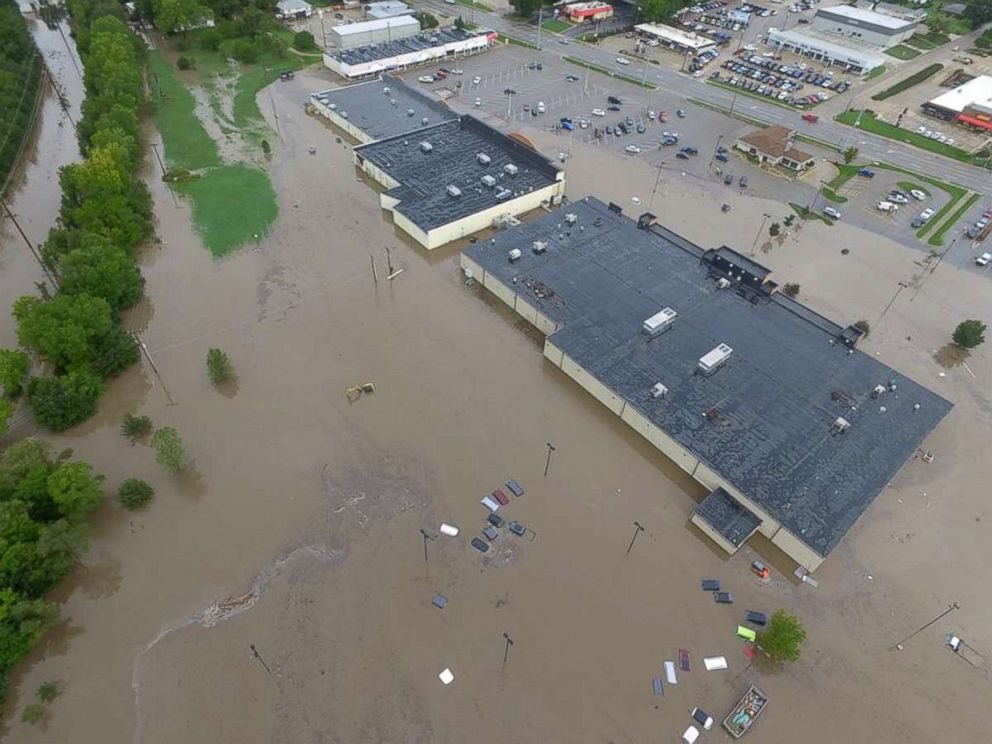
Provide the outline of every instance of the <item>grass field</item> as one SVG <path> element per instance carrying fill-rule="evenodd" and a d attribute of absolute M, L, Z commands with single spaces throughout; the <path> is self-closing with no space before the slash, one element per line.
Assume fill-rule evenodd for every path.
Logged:
<path fill-rule="evenodd" d="M 535 45 L 526 41 L 500 33 L 497 35 L 499 41 L 505 42 L 514 45 L 534 50 L 539 48 Z"/>
<path fill-rule="evenodd" d="M 872 100 L 884 100 L 923 82 L 931 77 L 938 72 L 943 69 L 943 65 L 939 63 L 935 63 L 897 82 L 888 88 L 872 96 Z"/>
<path fill-rule="evenodd" d="M 918 56 L 922 53 L 905 45 L 900 44 L 888 49 L 883 50 L 885 54 L 887 54 L 897 59 L 904 60 L 909 60 Z"/>
<path fill-rule="evenodd" d="M 542 29 L 556 33 L 560 33 L 570 28 L 571 24 L 566 21 L 559 19 L 550 19 L 542 22 Z"/>
<path fill-rule="evenodd" d="M 194 97 L 178 73 L 160 53 L 149 53 L 149 68 L 156 123 L 165 144 L 165 159 L 170 169 L 181 168 L 195 172 L 198 178 L 173 186 L 176 191 L 190 199 L 192 206 L 192 220 L 205 245 L 215 256 L 220 257 L 266 233 L 277 216 L 277 201 L 270 182 L 264 171 L 239 163 L 223 164 L 216 141 L 212 139 L 196 114 Z M 260 136 L 265 125 L 255 102 L 255 94 L 279 72 L 259 66 L 240 75 L 234 85 L 233 123 L 243 130 L 252 130 Z M 204 67 L 197 66 L 201 75 L 210 73 L 210 64 L 217 61 L 204 57 Z M 224 71 L 226 64 L 216 69 Z"/>
<path fill-rule="evenodd" d="M 980 197 L 980 193 L 973 193 L 941 226 L 931 237 L 928 241 L 928 245 L 937 246 L 942 244 L 944 236 L 949 229 L 960 220 Z M 933 219 L 935 222 L 946 210 L 942 210 Z"/>
<path fill-rule="evenodd" d="M 971 154 L 959 148 L 940 143 L 911 131 L 905 130 L 877 120 L 874 115 L 865 111 L 861 116 L 859 128 L 871 132 L 918 147 L 962 162 L 980 165 L 983 164 Z M 855 110 L 848 110 L 836 116 L 835 120 L 843 124 L 853 126 L 858 117 L 859 112 Z"/>
<path fill-rule="evenodd" d="M 866 82 L 867 81 L 880 76 L 886 72 L 886 68 L 885 65 L 879 65 L 871 70 L 865 78 Z"/>
<path fill-rule="evenodd" d="M 912 190 L 918 190 L 924 192 L 928 197 L 931 196 L 930 190 L 914 182 L 906 181 L 899 181 L 897 184 L 899 188 L 907 193 Z"/>

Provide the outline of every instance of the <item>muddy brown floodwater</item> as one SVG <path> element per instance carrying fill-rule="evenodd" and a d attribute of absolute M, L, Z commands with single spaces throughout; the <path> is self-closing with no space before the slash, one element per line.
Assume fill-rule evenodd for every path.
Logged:
<path fill-rule="evenodd" d="M 147 477 L 157 491 L 151 506 L 132 515 L 107 502 L 98 514 L 93 550 L 57 594 L 66 618 L 17 676 L 10 709 L 25 704 L 41 680 L 60 679 L 65 688 L 40 729 L 9 722 L 4 741 L 145 744 L 421 742 L 675 741 L 695 704 L 719 717 L 753 681 L 772 699 L 751 740 L 760 743 L 985 741 L 988 679 L 942 648 L 942 634 L 951 628 L 991 651 L 990 600 L 977 588 L 989 570 L 989 511 L 980 452 L 988 438 L 992 408 L 977 382 L 991 371 L 987 351 L 946 372 L 932 359 L 959 316 L 992 311 L 986 279 L 943 265 L 911 299 L 903 296 L 865 346 L 958 404 L 928 444 L 937 459 L 908 464 L 817 574 L 818 590 L 784 579 L 789 563 L 760 543 L 729 559 L 686 523 L 700 487 L 542 358 L 540 336 L 478 287 L 466 287 L 457 267 L 458 245 L 428 255 L 401 239 L 351 165 L 350 145 L 301 109 L 306 92 L 328 86 L 326 76 L 311 71 L 271 88 L 282 131 L 271 168 L 281 213 L 270 238 L 215 262 L 190 229 L 189 210 L 146 168 L 162 241 L 141 255 L 149 299 L 128 321 L 143 332 L 167 389 L 142 364 L 112 383 L 96 418 L 52 442 L 93 462 L 112 491 L 125 476 Z M 898 281 L 922 275 L 921 254 L 847 227 L 809 226 L 765 257 L 816 309 L 843 318 L 876 318 Z M 666 178 L 655 210 L 663 221 L 703 244 L 740 243 L 773 204 L 743 197 L 733 203 L 739 223 L 722 220 L 708 184 L 681 180 L 675 172 Z M 750 666 L 733 631 L 743 608 L 772 612 L 782 606 L 801 614 L 810 634 L 801 659 L 781 672 Z M 655 173 L 580 145 L 569 162 L 570 197 L 593 193 L 623 203 L 649 194 Z M 192 472 L 173 479 L 156 466 L 149 447 L 128 445 L 116 428 L 127 410 L 179 429 L 196 462 Z M 485 558 L 467 545 L 484 518 L 478 500 L 511 476 L 527 490 L 503 512 L 534 530 L 522 541 L 505 535 Z M 237 390 L 217 391 L 207 379 L 204 361 L 209 347 L 227 350 L 238 372 Z M 695 666 L 661 697 L 651 695 L 651 680 L 680 647 L 691 649 Z M 737 605 L 720 606 L 698 588 L 701 577 L 719 577 L 737 596 Z M 890 647 L 954 600 L 962 608 L 894 652 Z M 401 276 L 373 284 L 368 254 L 384 265 L 387 246 Z M 461 536 L 430 541 L 425 563 L 420 528 L 435 536 L 441 519 L 461 526 Z M 765 586 L 747 571 L 748 562 L 761 556 L 779 569 Z M 727 655 L 729 671 L 703 673 L 702 655 Z M 346 387 L 373 381 L 376 394 L 348 403 Z M 627 555 L 635 520 L 647 528 Z M 429 605 L 435 591 L 449 598 L 446 610 Z M 436 675 L 447 666 L 456 680 L 445 688 Z M 546 441 L 557 447 L 544 479 Z M 504 666 L 504 632 L 515 641 Z M 530 132 L 550 151 L 552 137 Z"/>

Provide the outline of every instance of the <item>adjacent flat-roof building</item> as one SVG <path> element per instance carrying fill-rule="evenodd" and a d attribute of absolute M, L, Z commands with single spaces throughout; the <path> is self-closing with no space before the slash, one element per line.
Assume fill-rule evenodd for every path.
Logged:
<path fill-rule="evenodd" d="M 489 32 L 475 33 L 452 27 L 417 33 L 401 39 L 394 38 L 379 43 L 327 52 L 323 54 L 324 65 L 340 75 L 349 79 L 377 76 L 388 71 L 402 69 L 450 57 L 477 54 L 487 50 L 496 35 Z M 376 23 L 394 22 L 401 19 L 391 18 Z"/>
<path fill-rule="evenodd" d="M 276 6 L 276 16 L 279 18 L 307 18 L 311 16 L 313 11 L 312 5 L 304 0 L 279 0 Z"/>
<path fill-rule="evenodd" d="M 543 355 L 710 491 L 690 519 L 730 553 L 758 531 L 809 571 L 815 570 L 949 410 L 952 404 L 855 347 L 862 332 L 833 322 L 778 292 L 766 268 L 728 247 L 704 249 L 657 224 L 649 213 L 635 221 L 623 216 L 619 207 L 589 197 L 465 249 L 460 262 L 480 283 L 546 335 Z"/>
<path fill-rule="evenodd" d="M 652 23 L 643 23 L 635 26 L 635 30 L 643 36 L 656 39 L 662 44 L 670 48 L 682 51 L 700 52 L 716 46 L 718 42 L 714 39 L 694 32 L 686 31 L 662 24 Z"/>
<path fill-rule="evenodd" d="M 837 65 L 857 74 L 864 74 L 886 63 L 887 59 L 878 45 L 857 39 L 806 27 L 805 29 L 770 30 L 767 36 L 767 43 L 771 46 L 814 59 L 828 65 Z"/>
<path fill-rule="evenodd" d="M 420 34 L 421 30 L 420 22 L 412 16 L 406 15 L 333 26 L 328 32 L 329 44 L 339 50 L 347 50 L 400 40 Z"/>
<path fill-rule="evenodd" d="M 592 1 L 594 2 L 585 2 L 573 3 L 565 6 L 562 12 L 572 23 L 579 23 L 589 21 L 593 22 L 609 18 L 614 15 L 614 7 L 604 2 Z"/>
<path fill-rule="evenodd" d="M 431 95 L 388 75 L 379 79 L 339 88 L 311 93 L 309 100 L 312 109 L 359 142 L 363 144 L 423 128 L 445 121 L 457 120 L 458 115 Z"/>
<path fill-rule="evenodd" d="M 757 158 L 759 163 L 780 166 L 796 172 L 806 171 L 816 164 L 813 156 L 795 147 L 796 130 L 779 125 L 773 125 L 744 135 L 735 142 L 736 148 Z"/>
<path fill-rule="evenodd" d="M 947 121 L 956 120 L 966 125 L 985 130 L 992 130 L 992 77 L 981 75 L 923 104 L 922 108 L 925 113 Z"/>
<path fill-rule="evenodd" d="M 364 11 L 366 19 L 373 20 L 402 16 L 412 14 L 412 8 L 404 3 L 397 0 L 382 0 L 384 1 L 370 3 L 364 6 Z"/>
<path fill-rule="evenodd" d="M 393 213 L 394 223 L 424 247 L 430 250 L 494 225 L 500 219 L 525 213 L 546 204 L 558 203 L 565 190 L 564 172 L 544 156 L 517 140 L 507 136 L 468 115 L 462 115 L 456 119 L 387 138 L 354 148 L 355 165 L 387 190 L 380 195 L 381 206 Z"/>
<path fill-rule="evenodd" d="M 831 7 L 818 9 L 811 23 L 813 29 L 852 38 L 884 48 L 889 48 L 910 37 L 918 25 L 919 21 L 848 5 L 836 5 Z"/>

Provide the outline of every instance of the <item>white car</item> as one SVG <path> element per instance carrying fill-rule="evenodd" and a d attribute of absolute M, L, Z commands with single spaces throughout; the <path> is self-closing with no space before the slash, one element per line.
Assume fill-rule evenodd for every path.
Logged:
<path fill-rule="evenodd" d="M 955 142 L 954 138 L 947 138 L 945 144 L 949 146 L 954 146 Z"/>
<path fill-rule="evenodd" d="M 481 107 L 482 103 L 482 102 L 481 98 L 477 97 L 474 101 L 474 106 L 477 107 Z"/>
<path fill-rule="evenodd" d="M 473 86 L 474 85 L 478 85 L 480 84 L 482 79 L 481 76 L 475 76 L 472 81 Z"/>
<path fill-rule="evenodd" d="M 912 189 L 908 192 L 913 198 L 923 202 L 927 197 L 926 193 L 918 189 Z"/>
<path fill-rule="evenodd" d="M 622 65 L 627 66 L 625 65 L 630 65 L 630 61 L 627 59 L 621 57 L 617 57 L 619 58 L 616 58 L 616 63 Z"/>
<path fill-rule="evenodd" d="M 451 74 L 458 75 L 462 75 L 464 71 L 460 68 L 456 68 L 451 70 Z"/>
<path fill-rule="evenodd" d="M 642 152 L 641 148 L 635 145 L 629 145 L 625 148 L 625 152 L 632 154 L 639 154 Z"/>
<path fill-rule="evenodd" d="M 992 253 L 986 252 L 975 258 L 975 264 L 981 267 L 985 267 L 989 265 L 992 260 Z"/>
<path fill-rule="evenodd" d="M 591 112 L 592 115 L 602 117 L 606 116 L 606 111 L 602 109 L 598 108 L 594 108 Z"/>
<path fill-rule="evenodd" d="M 657 113 L 653 110 L 649 110 L 647 116 L 648 114 L 648 118 L 651 122 L 655 120 Z"/>
<path fill-rule="evenodd" d="M 558 43 L 565 45 L 569 44 L 568 38 L 562 37 L 558 39 Z"/>
<path fill-rule="evenodd" d="M 836 209 L 830 206 L 823 207 L 823 213 L 829 217 L 836 220 L 841 220 L 841 213 Z"/>
<path fill-rule="evenodd" d="M 933 208 L 926 208 L 919 214 L 920 218 L 924 221 L 928 220 L 934 215 L 935 211 Z"/>
<path fill-rule="evenodd" d="M 756 45 L 752 44 L 745 44 L 743 47 L 744 50 L 751 52 L 756 51 L 757 49 Z"/>
<path fill-rule="evenodd" d="M 909 202 L 909 199 L 901 193 L 893 192 L 888 195 L 887 198 L 888 201 L 898 204 L 905 204 Z"/>
<path fill-rule="evenodd" d="M 881 200 L 876 203 L 876 207 L 879 211 L 886 212 L 893 212 L 898 209 L 898 205 L 889 201 Z"/>
<path fill-rule="evenodd" d="M 925 126 L 920 126 L 916 128 L 916 133 L 923 135 L 927 130 Z"/>

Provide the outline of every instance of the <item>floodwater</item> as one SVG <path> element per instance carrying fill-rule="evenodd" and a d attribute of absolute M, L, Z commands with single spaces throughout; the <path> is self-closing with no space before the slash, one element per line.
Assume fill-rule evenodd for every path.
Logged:
<path fill-rule="evenodd" d="M 817 308 L 832 315 L 868 317 L 876 328 L 866 346 L 958 404 L 930 442 L 936 460 L 908 464 L 819 572 L 816 590 L 776 574 L 763 586 L 746 568 L 758 556 L 788 570 L 780 555 L 747 548 L 730 560 L 686 523 L 699 487 L 540 356 L 540 335 L 459 274 L 456 245 L 427 255 L 401 238 L 353 169 L 349 145 L 301 109 L 306 91 L 327 87 L 322 75 L 304 74 L 271 88 L 283 138 L 273 144 L 273 179 L 281 215 L 268 240 L 214 261 L 190 229 L 189 212 L 147 168 L 161 240 L 141 257 L 149 299 L 128 322 L 139 323 L 162 380 L 143 363 L 112 383 L 96 418 L 52 442 L 93 462 L 112 490 L 127 476 L 147 478 L 157 491 L 148 509 L 128 514 L 109 502 L 99 511 L 93 550 L 58 594 L 66 619 L 17 676 L 9 708 L 20 709 L 43 680 L 59 679 L 64 689 L 39 729 L 9 722 L 3 741 L 155 744 L 235 742 L 624 742 L 677 739 L 696 704 L 720 718 L 752 681 L 773 701 L 751 736 L 754 741 L 862 742 L 981 741 L 989 680 L 941 647 L 949 628 L 992 652 L 989 600 L 973 588 L 989 564 L 989 506 L 983 495 L 980 449 L 988 439 L 992 407 L 974 382 L 990 372 L 987 350 L 940 378 L 932 356 L 962 312 L 991 314 L 985 279 L 944 265 L 919 292 L 894 303 L 883 324 L 874 322 L 898 280 L 920 275 L 919 254 L 853 229 L 809 226 L 764 256 Z M 683 183 L 674 172 L 664 179 L 654 210 L 662 220 L 699 242 L 741 244 L 771 203 L 734 202 L 738 223 L 724 222 L 705 182 Z M 780 672 L 749 665 L 733 632 L 744 609 L 770 611 L 787 606 L 802 617 L 810 634 L 801 660 Z M 584 147 L 572 147 L 569 194 L 647 203 L 655 173 Z M 191 472 L 175 479 L 157 467 L 148 447 L 128 444 L 116 430 L 128 410 L 177 427 L 196 463 Z M 527 493 L 500 512 L 532 529 L 523 540 L 504 534 L 485 557 L 468 546 L 485 513 L 478 500 L 513 476 Z M 238 371 L 237 391 L 217 391 L 208 381 L 204 357 L 211 346 L 226 350 Z M 651 680 L 681 647 L 691 651 L 694 667 L 661 697 L 651 695 Z M 738 598 L 733 606 L 716 605 L 697 582 L 718 577 Z M 962 608 L 894 651 L 892 646 L 954 601 Z M 701 656 L 726 655 L 728 672 L 702 672 Z M 376 393 L 348 403 L 347 387 L 373 381 Z M 455 540 L 437 535 L 442 519 L 463 528 Z M 384 280 L 387 247 L 399 277 Z M 635 519 L 647 528 L 628 554 Z M 444 611 L 429 605 L 435 591 L 449 598 Z M 436 675 L 448 666 L 456 679 L 446 688 Z M 3 275 L 4 297 L 22 292 Z M 546 442 L 556 447 L 545 479 Z M 551 136 L 534 136 L 552 153 Z M 369 254 L 380 268 L 374 284 Z"/>

